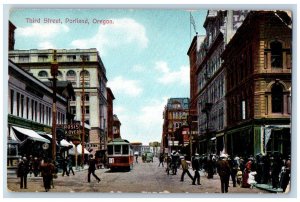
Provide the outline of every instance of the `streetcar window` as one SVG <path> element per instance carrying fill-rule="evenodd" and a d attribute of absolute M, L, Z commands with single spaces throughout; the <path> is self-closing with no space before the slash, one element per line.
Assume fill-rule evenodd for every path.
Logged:
<path fill-rule="evenodd" d="M 122 148 L 122 154 L 128 154 L 128 145 L 123 145 Z"/>
<path fill-rule="evenodd" d="M 121 154 L 121 145 L 115 145 L 115 154 Z"/>
<path fill-rule="evenodd" d="M 108 145 L 107 148 L 109 156 L 110 155 L 114 154 L 113 153 L 113 146 L 112 145 Z"/>

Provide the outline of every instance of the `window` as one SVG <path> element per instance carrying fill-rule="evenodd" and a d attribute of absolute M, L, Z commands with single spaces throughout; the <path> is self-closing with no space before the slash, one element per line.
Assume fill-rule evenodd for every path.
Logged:
<path fill-rule="evenodd" d="M 113 146 L 112 145 L 108 145 L 107 148 L 108 154 L 111 155 L 113 154 Z"/>
<path fill-rule="evenodd" d="M 42 107 L 42 122 L 44 125 L 45 122 L 45 118 L 44 120 L 45 116 L 45 108 L 43 104 Z"/>
<path fill-rule="evenodd" d="M 14 90 L 12 90 L 10 91 L 11 99 L 10 97 L 11 101 L 10 99 L 11 110 L 11 114 L 13 114 L 14 106 Z"/>
<path fill-rule="evenodd" d="M 19 62 L 29 62 L 29 55 L 22 55 L 24 56 L 19 56 Z"/>
<path fill-rule="evenodd" d="M 122 145 L 122 154 L 129 154 L 129 152 L 128 145 Z"/>
<path fill-rule="evenodd" d="M 17 116 L 19 116 L 20 108 L 20 93 L 17 93 Z"/>
<path fill-rule="evenodd" d="M 31 100 L 31 120 L 33 120 L 34 114 L 34 100 Z"/>
<path fill-rule="evenodd" d="M 76 114 L 76 106 L 71 106 L 70 109 L 70 113 L 74 115 Z"/>
<path fill-rule="evenodd" d="M 89 101 L 89 94 L 85 94 L 85 101 Z"/>
<path fill-rule="evenodd" d="M 38 104 L 37 106 L 37 101 L 35 101 L 35 120 L 37 123 L 37 115 L 38 111 L 37 108 Z"/>
<path fill-rule="evenodd" d="M 246 104 L 245 100 L 242 100 L 242 104 L 241 102 L 242 106 L 241 104 L 242 111 L 241 109 L 242 113 L 242 119 L 245 120 L 246 118 Z"/>
<path fill-rule="evenodd" d="M 48 60 L 48 55 L 38 55 L 38 62 L 47 62 Z"/>
<path fill-rule="evenodd" d="M 38 77 L 48 77 L 48 73 L 45 71 L 41 71 L 38 73 Z"/>
<path fill-rule="evenodd" d="M 121 154 L 121 145 L 115 145 L 114 148 L 115 149 L 114 153 L 117 154 Z"/>
<path fill-rule="evenodd" d="M 280 84 L 276 84 L 272 87 L 271 91 L 272 97 L 272 112 L 275 113 L 282 113 L 283 111 L 283 90 Z"/>
<path fill-rule="evenodd" d="M 89 86 L 90 82 L 90 75 L 88 71 L 86 70 L 85 70 L 81 72 L 80 75 L 80 86 L 82 86 L 83 80 L 84 78 L 84 85 L 85 87 L 89 87 L 90 85 Z"/>
<path fill-rule="evenodd" d="M 30 107 L 29 102 L 30 102 L 28 96 L 26 99 L 26 119 L 29 119 L 29 105 Z"/>
<path fill-rule="evenodd" d="M 63 76 L 61 71 L 58 71 L 58 76 L 57 77 L 61 79 L 62 79 Z"/>
<path fill-rule="evenodd" d="M 270 44 L 271 52 L 271 66 L 274 67 L 282 67 L 282 44 L 280 43 L 281 42 L 275 41 Z"/>
<path fill-rule="evenodd" d="M 76 55 L 68 55 L 67 57 L 67 61 L 76 61 Z"/>
<path fill-rule="evenodd" d="M 24 95 L 21 95 L 21 116 L 23 119 L 24 113 Z"/>
<path fill-rule="evenodd" d="M 42 105 L 43 104 L 39 103 L 39 123 L 42 123 Z"/>

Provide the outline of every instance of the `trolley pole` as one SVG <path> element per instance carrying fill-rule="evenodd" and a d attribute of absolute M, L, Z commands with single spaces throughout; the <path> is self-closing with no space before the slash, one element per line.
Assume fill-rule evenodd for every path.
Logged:
<path fill-rule="evenodd" d="M 57 113 L 56 106 L 56 91 L 57 91 L 56 87 L 56 83 L 57 79 L 56 77 L 58 74 L 58 69 L 57 54 L 57 50 L 53 50 L 53 59 L 51 63 L 51 71 L 52 79 L 50 79 L 53 83 L 53 98 L 52 115 L 52 143 L 51 141 L 52 147 L 52 160 L 55 161 L 56 159 L 56 111 Z"/>

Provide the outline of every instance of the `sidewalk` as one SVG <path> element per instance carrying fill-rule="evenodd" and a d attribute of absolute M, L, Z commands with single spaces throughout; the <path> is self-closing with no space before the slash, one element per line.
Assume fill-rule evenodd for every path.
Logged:
<path fill-rule="evenodd" d="M 283 193 L 283 190 L 281 188 L 273 189 L 271 184 L 257 184 L 253 186 L 257 187 L 255 188 L 262 189 L 268 191 L 272 193 Z"/>

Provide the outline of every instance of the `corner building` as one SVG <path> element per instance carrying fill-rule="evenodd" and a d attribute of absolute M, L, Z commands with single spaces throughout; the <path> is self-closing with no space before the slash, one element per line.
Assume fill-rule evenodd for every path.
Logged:
<path fill-rule="evenodd" d="M 242 156 L 255 155 L 258 153 L 267 154 L 272 154 L 278 152 L 284 155 L 290 154 L 291 150 L 291 135 L 290 131 L 291 109 L 291 78 L 292 66 L 291 57 L 292 36 L 291 19 L 286 12 L 278 11 L 251 11 L 226 47 L 222 55 L 222 59 L 224 60 L 223 67 L 226 73 L 226 98 L 227 114 L 226 147 L 227 153 L 232 155 L 237 154 Z"/>
<path fill-rule="evenodd" d="M 60 81 L 71 81 L 74 88 L 75 94 L 75 99 L 70 102 L 70 112 L 75 115 L 75 120 L 80 121 L 82 120 L 82 97 L 83 76 L 84 78 L 84 95 L 85 125 L 90 129 L 89 134 L 86 134 L 86 146 L 88 149 L 92 149 L 92 153 L 100 149 L 106 149 L 107 135 L 107 92 L 106 85 L 107 81 L 106 74 L 106 70 L 97 50 L 93 48 L 91 49 L 57 49 L 57 61 L 59 65 L 57 79 Z M 25 70 L 30 72 L 37 78 L 42 81 L 48 81 L 51 77 L 51 61 L 53 60 L 52 55 L 53 50 L 50 49 L 46 50 L 41 50 L 33 49 L 31 50 L 14 50 L 9 52 L 9 58 Z M 81 57 L 83 55 L 87 58 L 84 62 Z"/>

